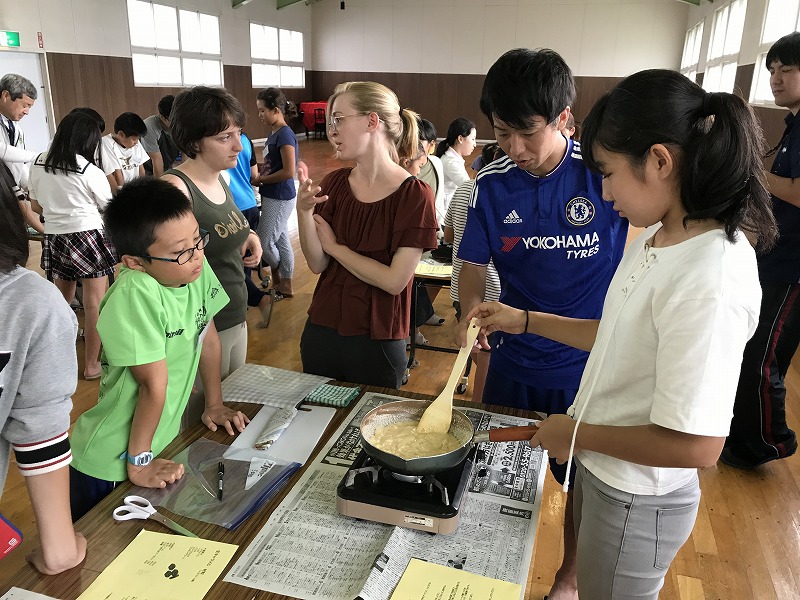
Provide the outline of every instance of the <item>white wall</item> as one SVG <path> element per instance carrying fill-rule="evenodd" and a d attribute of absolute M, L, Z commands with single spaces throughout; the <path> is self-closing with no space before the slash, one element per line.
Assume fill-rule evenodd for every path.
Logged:
<path fill-rule="evenodd" d="M 648 67 L 679 68 L 689 6 L 676 0 L 346 0 L 346 10 L 339 10 L 339 0 L 323 0 L 312 6 L 313 70 L 483 74 L 504 51 L 517 47 L 550 47 L 559 52 L 578 76 L 623 76 Z"/>
<path fill-rule="evenodd" d="M 131 53 L 128 25 L 126 0 L 3 0 L 0 10 L 0 29 L 20 31 L 21 51 L 50 52 L 129 57 Z M 274 0 L 256 0 L 238 9 L 232 9 L 230 0 L 159 0 L 158 3 L 220 16 L 221 57 L 224 64 L 250 65 L 249 28 L 250 21 L 304 32 L 306 66 L 310 67 L 311 46 L 311 9 L 302 3 L 277 11 Z M 38 49 L 37 32 L 43 33 L 44 50 Z"/>

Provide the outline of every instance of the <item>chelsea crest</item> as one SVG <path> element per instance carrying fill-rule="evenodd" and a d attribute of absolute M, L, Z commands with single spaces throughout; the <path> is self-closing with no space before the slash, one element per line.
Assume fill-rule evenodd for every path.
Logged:
<path fill-rule="evenodd" d="M 566 206 L 566 218 L 571 225 L 582 226 L 591 222 L 595 215 L 595 208 L 591 201 L 585 197 L 575 197 L 568 202 Z"/>

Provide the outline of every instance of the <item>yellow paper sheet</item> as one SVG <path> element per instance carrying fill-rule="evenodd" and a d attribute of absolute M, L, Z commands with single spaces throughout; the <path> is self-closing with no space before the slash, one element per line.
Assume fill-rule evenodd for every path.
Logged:
<path fill-rule="evenodd" d="M 103 571 L 78 600 L 176 600 L 198 600 L 202 599 L 230 561 L 237 549 L 237 545 L 142 530 L 129 546 Z"/>
<path fill-rule="evenodd" d="M 452 265 L 438 264 L 431 264 L 423 262 L 419 262 L 415 270 L 415 275 L 420 276 L 433 276 L 446 278 L 452 276 Z"/>
<path fill-rule="evenodd" d="M 460 570 L 416 559 L 411 559 L 390 600 L 520 600 L 522 588 L 517 584 L 490 578 Z"/>

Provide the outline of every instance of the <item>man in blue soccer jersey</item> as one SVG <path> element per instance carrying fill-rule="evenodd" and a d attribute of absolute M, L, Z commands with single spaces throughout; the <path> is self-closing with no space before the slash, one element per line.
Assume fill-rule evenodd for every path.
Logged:
<path fill-rule="evenodd" d="M 573 75 L 561 56 L 551 50 L 514 49 L 501 56 L 488 71 L 481 94 L 480 107 L 493 126 L 498 143 L 508 156 L 490 164 L 479 173 L 469 208 L 467 222 L 458 257 L 464 261 L 459 280 L 459 298 L 464 315 L 483 300 L 486 266 L 491 258 L 501 279 L 501 302 L 514 307 L 577 318 L 600 319 L 605 293 L 623 252 L 628 224 L 602 198 L 601 176 L 590 172 L 581 159 L 580 144 L 561 135 L 576 97 Z M 549 413 L 565 413 L 574 401 L 588 353 L 535 335 L 496 332 L 482 402 Z M 564 558 L 549 595 L 549 600 L 577 599 L 576 547 L 570 491 L 567 497 L 564 528 Z M 559 483 L 564 483 L 567 468 L 551 459 L 550 468 Z M 459 340 L 466 340 L 466 319 L 460 325 Z"/>

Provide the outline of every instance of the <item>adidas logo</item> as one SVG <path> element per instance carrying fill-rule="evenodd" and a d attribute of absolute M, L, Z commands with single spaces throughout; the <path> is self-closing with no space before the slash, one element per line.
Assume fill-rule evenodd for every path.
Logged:
<path fill-rule="evenodd" d="M 503 221 L 506 224 L 515 224 L 522 223 L 522 220 L 517 213 L 516 210 L 512 210 L 505 218 Z"/>

